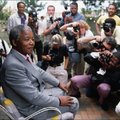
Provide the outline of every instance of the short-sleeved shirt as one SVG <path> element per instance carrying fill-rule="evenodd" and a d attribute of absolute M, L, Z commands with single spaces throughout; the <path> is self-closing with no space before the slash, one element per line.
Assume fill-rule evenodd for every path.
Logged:
<path fill-rule="evenodd" d="M 102 15 L 104 16 L 100 16 L 97 21 L 96 23 L 102 26 L 104 22 L 107 18 L 112 18 L 116 21 L 116 25 L 120 26 L 120 17 L 119 17 L 116 15 L 112 16 L 114 17 L 110 17 L 107 15 Z"/>
<path fill-rule="evenodd" d="M 80 20 L 85 20 L 85 18 L 83 14 L 77 13 L 76 15 L 72 16 L 71 13 L 67 15 L 67 17 L 71 16 L 74 23 L 75 22 L 76 22 Z"/>
<path fill-rule="evenodd" d="M 52 48 L 54 49 L 49 48 L 46 52 L 45 50 L 43 54 L 45 55 L 49 55 L 48 54 L 53 57 L 54 60 L 51 60 L 49 63 L 50 66 L 54 66 L 52 65 L 57 64 L 55 65 L 63 63 L 64 59 L 64 57 L 68 57 L 68 50 L 66 46 L 67 45 L 61 45 L 59 49 L 56 49 Z"/>

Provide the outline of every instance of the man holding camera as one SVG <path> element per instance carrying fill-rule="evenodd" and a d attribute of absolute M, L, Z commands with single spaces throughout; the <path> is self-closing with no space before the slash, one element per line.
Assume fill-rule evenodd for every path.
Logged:
<path fill-rule="evenodd" d="M 117 47 L 120 51 L 120 26 L 116 26 L 116 23 L 114 19 L 110 18 L 108 18 L 108 20 L 107 18 L 103 24 L 103 30 L 101 32 L 101 37 L 103 37 L 103 38 L 107 36 L 111 36 L 114 37 L 118 45 L 118 47 Z"/>
<path fill-rule="evenodd" d="M 96 30 L 98 35 L 102 34 L 101 33 L 101 26 L 103 26 L 103 24 L 105 20 L 105 19 L 109 18 L 113 18 L 116 22 L 116 25 L 120 26 L 120 18 L 117 14 L 117 5 L 115 3 L 111 3 L 111 5 L 110 3 L 107 9 L 108 14 L 107 15 L 103 15 L 99 17 L 96 23 Z"/>
<path fill-rule="evenodd" d="M 73 96 L 74 96 L 78 95 L 79 91 L 79 88 L 93 88 L 97 90 L 97 93 L 99 97 L 99 103 L 104 110 L 108 110 L 107 98 L 110 93 L 111 89 L 112 90 L 120 89 L 120 83 L 119 85 L 120 79 L 120 75 L 119 77 L 120 71 L 120 52 L 117 51 L 115 52 L 116 43 L 114 38 L 112 37 L 108 37 L 104 39 L 101 45 L 101 48 L 99 48 L 98 47 L 97 52 L 92 52 L 85 55 L 85 58 L 84 58 L 87 63 L 93 66 L 89 73 L 90 74 L 84 75 L 77 75 L 71 78 L 71 84 L 69 94 Z M 114 49 L 114 53 L 113 51 Z"/>
<path fill-rule="evenodd" d="M 59 32 L 58 28 L 60 20 L 56 18 L 58 17 L 55 16 L 55 6 L 51 5 L 50 4 L 47 8 L 47 15 L 45 19 L 44 18 L 45 25 L 45 29 L 43 31 L 44 39 L 43 44 L 44 46 L 48 45 L 51 41 L 51 37 L 55 34 L 59 34 Z M 54 30 L 58 30 L 57 33 L 54 33 L 53 29 Z"/>
<path fill-rule="evenodd" d="M 66 15 L 65 20 L 65 24 L 68 23 L 77 21 L 81 20 L 85 20 L 85 19 L 84 15 L 79 13 L 78 10 L 78 4 L 76 2 L 72 2 L 70 5 L 70 13 Z"/>

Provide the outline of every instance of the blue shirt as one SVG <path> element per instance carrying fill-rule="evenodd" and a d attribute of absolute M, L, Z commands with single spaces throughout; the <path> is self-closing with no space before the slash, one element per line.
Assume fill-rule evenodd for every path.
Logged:
<path fill-rule="evenodd" d="M 77 12 L 77 13 L 73 16 L 71 13 L 66 16 L 69 17 L 69 16 L 72 17 L 73 22 L 75 22 L 81 20 L 85 20 L 85 19 L 84 15 L 81 14 Z"/>

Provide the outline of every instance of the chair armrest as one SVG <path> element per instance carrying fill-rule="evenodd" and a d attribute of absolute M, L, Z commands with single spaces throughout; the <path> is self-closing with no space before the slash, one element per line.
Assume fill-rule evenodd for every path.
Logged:
<path fill-rule="evenodd" d="M 61 112 L 58 108 L 54 107 L 46 107 L 44 108 L 43 108 L 33 113 L 25 118 L 25 120 L 28 120 L 36 116 L 41 113 L 48 111 L 55 111 L 59 113 L 62 118 L 61 113 Z"/>
<path fill-rule="evenodd" d="M 10 113 L 1 105 L 0 104 L 0 109 L 6 114 L 7 114 L 10 119 L 13 120 L 14 120 L 14 119 Z"/>

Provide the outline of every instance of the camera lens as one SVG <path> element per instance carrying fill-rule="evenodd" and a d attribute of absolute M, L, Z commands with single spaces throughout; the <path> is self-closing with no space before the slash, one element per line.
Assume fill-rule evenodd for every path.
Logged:
<path fill-rule="evenodd" d="M 106 26 L 103 28 L 105 32 L 110 32 L 110 28 L 107 26 Z"/>

